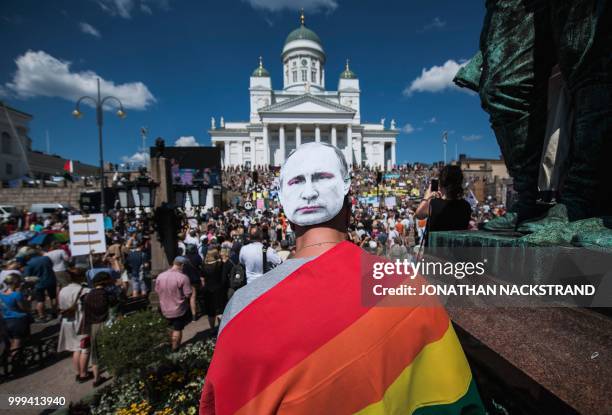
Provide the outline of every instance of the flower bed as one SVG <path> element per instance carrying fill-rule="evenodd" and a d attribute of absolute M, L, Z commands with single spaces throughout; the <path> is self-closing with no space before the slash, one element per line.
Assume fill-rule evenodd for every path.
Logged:
<path fill-rule="evenodd" d="M 168 343 L 169 334 L 167 323 L 157 311 L 147 310 L 117 320 L 109 327 L 104 327 L 98 339 L 102 365 L 112 373 L 114 378 L 111 383 L 68 408 L 68 414 L 119 415 L 195 415 L 198 411 L 199 401 L 206 373 L 213 355 L 215 344 L 214 340 L 200 341 L 184 345 L 177 352 L 171 352 Z"/>
<path fill-rule="evenodd" d="M 101 394 L 94 396 L 89 406 L 89 413 L 96 415 L 108 414 L 127 415 L 157 415 L 182 414 L 193 415 L 198 412 L 199 401 L 204 380 L 214 349 L 214 341 L 210 340 L 186 345 L 177 352 L 171 353 L 160 361 L 143 370 L 137 370 L 119 377 L 110 385 L 102 390 Z"/>

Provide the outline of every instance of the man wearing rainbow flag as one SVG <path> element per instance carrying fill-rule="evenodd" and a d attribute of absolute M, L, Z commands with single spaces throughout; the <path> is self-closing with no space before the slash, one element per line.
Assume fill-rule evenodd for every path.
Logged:
<path fill-rule="evenodd" d="M 200 415 L 252 414 L 331 415 L 352 414 L 485 414 L 468 364 L 448 316 L 442 306 L 389 307 L 364 305 L 362 293 L 364 278 L 372 278 L 372 257 L 346 240 L 350 211 L 348 199 L 350 176 L 343 152 L 326 143 L 305 143 L 291 154 L 281 169 L 279 199 L 297 237 L 295 258 L 286 261 L 251 284 L 237 291 L 226 308 L 220 328 L 216 349 L 203 389 L 200 408 Z"/>

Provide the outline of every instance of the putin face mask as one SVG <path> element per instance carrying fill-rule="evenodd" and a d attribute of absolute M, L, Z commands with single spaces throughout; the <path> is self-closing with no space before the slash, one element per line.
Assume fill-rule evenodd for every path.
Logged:
<path fill-rule="evenodd" d="M 343 205 L 344 196 L 348 194 L 350 183 L 349 177 L 342 177 L 341 163 L 334 149 L 328 146 L 317 143 L 307 143 L 292 154 L 283 167 L 280 200 L 282 206 L 287 217 L 291 222 L 301 226 L 307 226 L 327 222 L 336 216 L 340 211 Z"/>

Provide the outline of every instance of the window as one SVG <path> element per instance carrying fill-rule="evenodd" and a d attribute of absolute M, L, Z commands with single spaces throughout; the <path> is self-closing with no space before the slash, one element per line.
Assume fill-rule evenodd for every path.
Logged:
<path fill-rule="evenodd" d="M 6 174 L 11 175 L 13 174 L 13 167 L 11 163 L 7 163 L 6 166 Z"/>
<path fill-rule="evenodd" d="M 307 70 L 302 70 L 301 73 L 301 78 L 302 82 L 306 82 L 307 80 Z"/>
<path fill-rule="evenodd" d="M 317 72 L 316 70 L 312 70 L 311 73 L 311 82 L 316 83 L 317 81 Z"/>
<path fill-rule="evenodd" d="M 308 63 L 306 59 L 302 59 L 301 63 L 304 67 L 308 65 Z"/>
<path fill-rule="evenodd" d="M 2 153 L 6 154 L 10 154 L 11 152 L 11 137 L 7 132 L 3 132 L 2 135 L 1 143 L 1 147 Z"/>
<path fill-rule="evenodd" d="M 244 148 L 244 152 L 246 153 L 250 153 L 251 150 L 250 146 L 245 146 Z"/>
<path fill-rule="evenodd" d="M 297 82 L 297 71 L 295 70 L 292 72 L 293 82 Z"/>

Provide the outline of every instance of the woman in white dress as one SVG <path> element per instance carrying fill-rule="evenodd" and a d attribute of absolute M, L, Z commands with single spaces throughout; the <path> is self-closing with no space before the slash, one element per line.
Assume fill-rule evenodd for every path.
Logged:
<path fill-rule="evenodd" d="M 86 285 L 85 269 L 79 268 L 69 268 L 67 272 L 69 277 L 69 284 L 60 290 L 58 300 L 61 316 L 61 324 L 58 343 L 58 352 L 67 351 L 73 352 L 73 363 L 76 373 L 75 381 L 82 383 L 93 378 L 93 374 L 87 371 L 89 352 L 83 339 L 87 336 L 79 334 L 79 329 L 83 315 L 81 298 L 90 290 Z"/>

